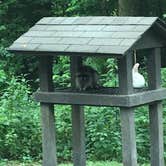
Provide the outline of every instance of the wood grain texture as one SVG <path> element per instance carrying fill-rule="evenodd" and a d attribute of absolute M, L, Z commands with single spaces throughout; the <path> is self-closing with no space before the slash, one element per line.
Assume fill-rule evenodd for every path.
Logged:
<path fill-rule="evenodd" d="M 151 156 L 151 166 L 164 166 L 164 155 L 163 132 L 163 111 L 162 102 L 156 102 L 155 104 L 149 105 L 149 111 L 150 123 L 150 127 L 151 145 L 151 150 L 150 148 Z"/>
<path fill-rule="evenodd" d="M 57 166 L 56 147 L 55 128 L 54 109 L 54 105 L 49 103 L 42 103 L 42 101 L 40 105 L 41 109 L 42 136 L 43 158 L 42 166 Z M 52 73 L 52 58 L 46 56 L 39 58 L 39 66 L 40 84 L 40 88 L 43 92 L 44 91 L 48 92 L 53 90 Z"/>
<path fill-rule="evenodd" d="M 137 166 L 137 157 L 136 144 L 135 127 L 134 116 L 134 112 L 133 108 L 124 108 L 124 107 L 120 109 L 121 126 L 122 138 L 122 143 L 123 161 L 123 165 L 126 166 Z"/>
<path fill-rule="evenodd" d="M 85 144 L 85 134 L 84 117 L 84 111 L 83 106 L 76 105 L 72 105 L 72 138 L 73 154 L 73 158 L 74 166 L 85 166 L 86 164 Z M 72 89 L 75 89 L 75 74 L 78 70 L 78 68 L 82 66 L 82 58 L 80 57 L 71 57 L 70 60 L 71 61 L 70 63 L 71 81 Z M 73 102 L 72 104 L 74 104 Z"/>
<path fill-rule="evenodd" d="M 72 136 L 73 153 L 73 158 L 74 166 L 86 166 L 86 161 L 85 144 L 85 133 L 84 114 L 84 110 L 82 106 L 74 105 L 72 105 L 72 132 L 73 138 Z"/>
<path fill-rule="evenodd" d="M 151 166 L 164 166 L 164 158 L 163 131 L 163 118 L 162 116 L 163 112 L 161 100 L 157 102 L 149 105 L 149 109 L 150 127 L 151 145 Z M 156 48 L 152 50 L 151 55 L 148 56 L 148 78 L 149 82 L 148 82 L 150 90 L 151 89 L 159 89 L 161 86 L 161 57 L 160 48 Z"/>
<path fill-rule="evenodd" d="M 122 137 L 122 143 L 123 165 L 126 166 L 136 166 L 137 164 L 137 159 L 136 140 L 135 131 L 134 112 L 134 108 L 130 107 L 132 108 L 121 107 L 120 110 L 121 127 Z M 132 58 L 133 60 L 132 55 L 131 53 L 118 60 L 119 79 L 119 85 L 120 93 L 126 95 L 132 94 L 134 92 L 132 84 L 132 65 L 133 67 Z"/>
<path fill-rule="evenodd" d="M 132 59 L 133 55 L 131 51 L 130 53 L 123 57 L 124 58 L 119 58 L 118 61 L 118 71 L 119 81 L 119 85 L 120 93 L 123 94 L 132 94 L 133 92 L 132 76 L 132 70 L 133 64 Z"/>
<path fill-rule="evenodd" d="M 84 93 L 68 91 L 69 90 L 61 90 L 53 92 L 41 92 L 41 91 L 34 93 L 34 97 L 36 101 L 41 102 L 47 103 L 64 104 L 69 104 L 84 105 L 103 106 L 111 106 L 130 107 L 138 106 L 142 105 L 165 99 L 166 97 L 166 89 L 164 88 L 160 88 L 162 89 L 153 90 L 142 92 L 138 92 L 133 94 L 125 95 L 116 94 L 110 93 L 101 93 L 100 91 L 90 92 L 84 92 Z"/>

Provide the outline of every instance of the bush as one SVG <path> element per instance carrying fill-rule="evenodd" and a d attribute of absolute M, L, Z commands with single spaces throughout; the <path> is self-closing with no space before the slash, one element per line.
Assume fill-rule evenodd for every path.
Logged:
<path fill-rule="evenodd" d="M 28 160 L 37 159 L 41 159 L 41 135 L 39 105 L 33 101 L 31 95 L 32 91 L 29 86 L 27 81 L 22 77 L 16 77 L 11 74 L 8 77 L 6 73 L 0 65 L 0 87 L 1 91 L 0 104 L 0 154 L 0 158 Z M 88 159 L 93 160 L 115 160 L 120 161 L 122 160 L 121 149 L 121 137 L 119 113 L 119 109 L 112 107 L 85 107 L 86 142 L 86 150 Z M 71 140 L 72 136 L 71 125 L 71 106 L 64 106 L 58 105 L 55 106 L 57 146 L 58 158 L 61 161 L 67 161 L 71 160 L 72 152 Z M 149 161 L 150 148 L 149 137 L 149 120 L 147 107 L 140 107 L 135 111 L 135 116 L 137 139 L 137 144 L 138 158 L 140 163 Z M 57 67 L 54 66 L 54 81 L 56 81 L 56 86 L 60 86 L 64 87 L 70 85 L 69 80 L 70 77 L 69 72 L 69 59 L 67 58 L 57 60 Z M 111 65 L 115 63 L 110 58 L 106 62 L 107 73 L 102 75 L 102 80 L 107 80 L 108 84 L 104 86 L 116 86 L 117 84 L 116 78 L 109 82 L 109 78 L 116 77 L 116 65 Z M 162 75 L 163 85 L 165 88 L 165 69 L 162 69 Z M 102 74 L 104 70 L 97 65 L 96 67 Z M 166 119 L 164 115 L 164 123 L 165 125 Z M 85 62 L 90 63 L 90 59 Z M 164 134 L 166 130 L 164 125 Z M 58 75 L 62 78 L 60 80 Z M 165 134 L 164 135 L 164 141 L 165 139 Z M 164 113 L 165 115 L 165 108 Z"/>
<path fill-rule="evenodd" d="M 0 141 L 0 158 L 15 159 L 25 159 L 23 158 L 30 156 L 28 157 L 38 158 L 41 154 L 41 133 L 39 121 L 39 110 L 37 104 L 32 101 L 31 97 L 29 97 L 30 92 L 30 88 L 27 85 L 27 83 L 24 78 L 20 78 L 16 79 L 15 77 L 12 77 L 10 81 L 8 82 L 8 86 L 5 91 L 0 100 L 0 136 L 1 134 Z"/>

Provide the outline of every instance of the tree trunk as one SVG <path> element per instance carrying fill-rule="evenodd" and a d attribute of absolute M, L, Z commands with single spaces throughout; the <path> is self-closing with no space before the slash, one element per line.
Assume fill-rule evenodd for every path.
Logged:
<path fill-rule="evenodd" d="M 147 15 L 145 8 L 149 7 L 148 6 L 147 0 L 143 1 L 144 2 L 137 0 L 119 0 L 119 15 L 122 16 L 140 16 Z"/>
<path fill-rule="evenodd" d="M 162 17 L 163 14 L 165 10 L 165 4 L 166 4 L 165 0 L 146 0 L 142 1 L 138 0 L 119 0 L 119 15 L 122 16 L 155 16 Z"/>

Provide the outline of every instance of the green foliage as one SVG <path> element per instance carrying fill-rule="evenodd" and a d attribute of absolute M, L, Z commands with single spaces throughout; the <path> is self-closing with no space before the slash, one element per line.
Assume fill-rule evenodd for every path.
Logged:
<path fill-rule="evenodd" d="M 148 161 L 150 161 L 150 147 L 149 124 L 149 119 L 148 112 L 149 114 L 148 108 L 144 106 L 145 107 L 139 107 L 136 109 L 135 116 L 136 129 L 137 145 L 138 158 L 139 163 L 144 163 Z"/>
<path fill-rule="evenodd" d="M 87 143 L 86 141 L 87 147 L 87 153 L 90 160 L 112 160 L 121 161 L 121 143 L 120 130 L 119 111 L 115 108 L 103 107 L 99 108 L 93 107 L 86 107 L 86 137 Z"/>
<path fill-rule="evenodd" d="M 78 15 L 112 15 L 115 10 L 117 6 L 117 1 L 113 0 L 71 0 L 70 4 L 69 2 L 69 6 L 67 10 L 67 11 L 71 16 L 71 14 Z"/>
<path fill-rule="evenodd" d="M 110 87 L 118 87 L 118 77 L 117 72 L 118 72 L 116 60 L 117 59 L 109 58 L 106 60 L 105 67 L 106 65 L 106 69 L 102 75 L 102 78 L 103 86 Z"/>
<path fill-rule="evenodd" d="M 162 68 L 164 69 L 161 69 L 162 82 L 162 86 L 165 87 L 166 87 L 166 68 Z"/>
<path fill-rule="evenodd" d="M 17 161 L 0 161 L 0 166 L 7 166 L 5 165 L 10 166 L 14 166 L 12 165 L 17 166 L 41 166 L 41 163 L 40 162 L 36 163 L 38 162 L 27 162 L 21 163 Z M 122 166 L 122 164 L 115 162 L 111 162 L 107 161 L 99 162 L 95 161 L 97 162 L 88 161 L 87 164 L 87 166 Z M 71 166 L 74 164 L 68 163 L 64 164 L 59 164 L 59 166 Z M 141 165 L 144 166 L 149 166 L 147 165 Z"/>
<path fill-rule="evenodd" d="M 113 15 L 117 14 L 117 0 L 40 0 L 36 1 L 30 0 L 6 0 L 4 1 L 0 1 L 0 150 L 0 158 L 7 159 L 19 159 L 30 162 L 34 159 L 41 159 L 41 133 L 39 107 L 33 100 L 31 96 L 32 92 L 36 90 L 38 86 L 37 67 L 37 60 L 35 57 L 25 56 L 16 56 L 7 52 L 5 48 L 11 44 L 14 40 L 28 29 L 37 21 L 44 16 L 62 16 Z M 120 127 L 119 110 L 116 108 L 101 107 L 103 108 L 90 107 L 86 107 L 85 111 L 86 129 L 86 146 L 88 159 L 99 160 L 116 160 L 121 161 L 121 140 Z M 55 106 L 57 141 L 57 145 L 58 159 L 61 161 L 67 161 L 71 160 L 71 132 L 71 110 L 70 106 Z M 149 161 L 149 123 L 148 110 L 145 106 L 137 109 L 135 114 L 136 118 L 137 144 L 137 148 L 139 156 L 139 162 L 141 163 Z M 118 86 L 117 70 L 116 59 L 94 58 L 85 58 L 84 63 L 91 66 L 99 72 L 101 76 L 100 80 L 101 85 L 108 87 L 114 87 Z M 55 87 L 59 87 L 62 88 L 70 86 L 69 62 L 69 58 L 64 56 L 55 58 L 54 63 L 55 64 L 53 69 L 54 73 L 53 78 Z M 158 5 L 153 5 L 156 3 L 148 1 L 152 5 L 143 13 L 150 15 L 158 15 L 165 14 L 157 9 Z M 164 139 L 166 143 L 166 117 L 166 105 L 164 101 Z M 166 87 L 166 70 L 163 68 L 162 73 L 163 87 Z M 89 166 L 94 165 L 99 166 L 110 165 L 107 163 L 93 163 L 89 162 Z M 22 74 L 25 76 L 23 77 L 17 77 Z M 9 163 L 3 161 L 4 165 Z"/>
<path fill-rule="evenodd" d="M 17 78 L 13 76 L 8 77 L 6 73 L 3 69 L 0 69 L 1 82 L 2 90 L 0 100 L 0 150 L 0 158 L 17 159 L 27 160 L 38 159 L 41 157 L 41 132 L 39 120 L 39 106 L 34 102 L 30 96 L 32 93 L 27 81 L 23 77 Z M 92 107 L 86 107 L 85 111 L 86 127 L 86 146 L 88 159 L 93 160 L 111 160 L 116 160 L 121 162 L 121 141 L 119 111 L 117 108 L 101 107 L 102 108 Z M 71 110 L 70 106 L 55 106 L 56 123 L 57 141 L 57 149 L 59 161 L 67 161 L 71 160 L 72 149 L 71 144 Z M 136 110 L 136 114 L 137 148 L 140 163 L 149 162 L 149 151 L 150 147 L 149 142 L 149 124 L 148 109 L 145 107 L 141 107 Z M 95 60 L 96 64 L 90 59 L 85 59 L 84 63 L 92 65 L 95 68 L 102 74 L 102 79 L 109 83 L 108 86 L 115 86 L 117 83 L 116 77 L 117 71 L 117 65 L 113 59 L 104 60 L 106 63 L 105 67 L 99 67 L 101 61 Z M 55 59 L 54 74 L 53 78 L 57 84 L 57 87 L 69 86 L 69 59 L 66 57 Z M 165 69 L 163 69 L 162 74 L 163 86 L 165 86 Z M 164 132 L 166 132 L 166 128 L 164 126 Z M 164 119 L 164 125 L 166 120 Z"/>
<path fill-rule="evenodd" d="M 56 123 L 57 141 L 57 150 L 58 160 L 62 162 L 63 161 L 67 161 L 71 160 L 72 149 L 71 146 L 71 113 L 71 107 L 69 106 L 55 106 L 56 119 Z"/>
<path fill-rule="evenodd" d="M 29 96 L 30 90 L 31 89 L 27 86 L 27 82 L 22 78 L 17 79 L 13 76 L 10 81 L 7 82 L 8 86 L 3 94 L 0 99 L 0 150 L 1 148 L 0 154 L 0 158 L 17 159 L 23 159 L 28 157 L 31 158 L 40 157 L 41 148 L 41 131 L 39 126 L 38 109 L 37 105 L 32 100 Z"/>
<path fill-rule="evenodd" d="M 62 87 L 69 87 L 70 85 L 70 71 L 69 73 L 70 69 L 70 61 L 69 57 L 65 56 L 61 56 L 59 57 L 54 60 L 53 73 L 53 77 L 54 85 L 56 88 L 59 87 L 57 88 Z"/>

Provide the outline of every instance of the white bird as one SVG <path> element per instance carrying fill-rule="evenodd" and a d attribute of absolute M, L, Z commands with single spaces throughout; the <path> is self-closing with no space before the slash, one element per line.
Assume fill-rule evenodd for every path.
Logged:
<path fill-rule="evenodd" d="M 143 75 L 138 72 L 139 63 L 136 63 L 133 67 L 132 71 L 133 85 L 134 88 L 141 88 L 145 86 L 145 80 Z"/>

